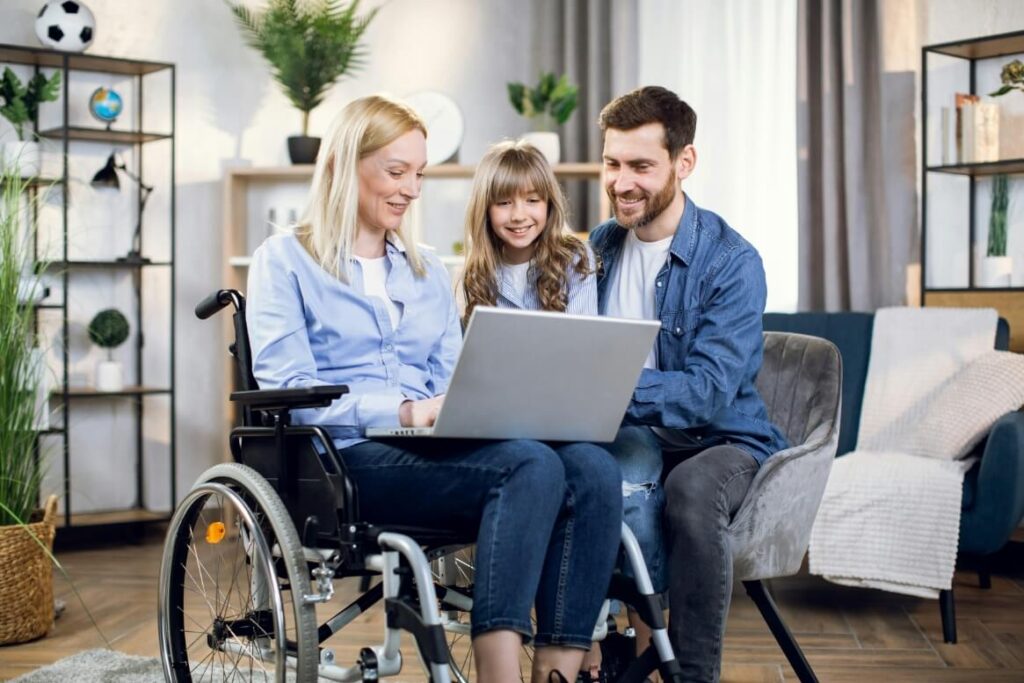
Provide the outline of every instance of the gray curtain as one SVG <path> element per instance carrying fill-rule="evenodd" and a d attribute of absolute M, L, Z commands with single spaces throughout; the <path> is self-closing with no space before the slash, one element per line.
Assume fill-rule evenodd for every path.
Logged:
<path fill-rule="evenodd" d="M 879 0 L 798 0 L 798 64 L 799 306 L 801 310 L 868 310 L 905 303 L 907 263 L 916 260 L 916 207 L 914 125 L 914 76 L 912 72 L 883 73 Z"/>
<path fill-rule="evenodd" d="M 596 162 L 601 160 L 602 141 L 596 122 L 601 109 L 613 98 L 638 86 L 638 10 L 634 0 L 532 0 L 531 14 L 533 31 L 532 60 L 533 72 L 528 80 L 535 81 L 541 72 L 565 73 L 579 88 L 579 107 L 561 130 L 563 162 Z M 569 181 L 566 186 L 573 212 L 574 230 L 585 231 L 598 224 L 598 198 L 603 189 L 593 182 Z"/>

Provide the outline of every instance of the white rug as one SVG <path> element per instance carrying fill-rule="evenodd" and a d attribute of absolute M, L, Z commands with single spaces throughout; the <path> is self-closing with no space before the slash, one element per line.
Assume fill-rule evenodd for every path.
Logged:
<path fill-rule="evenodd" d="M 10 683 L 163 683 L 164 678 L 159 659 L 130 655 L 110 650 L 95 649 L 82 652 L 58 661 L 12 680 Z"/>
<path fill-rule="evenodd" d="M 70 656 L 9 681 L 9 683 L 165 683 L 160 659 L 132 655 L 105 649 L 92 649 Z M 206 683 L 219 683 L 225 679 L 219 671 L 211 671 L 201 679 Z M 248 677 L 245 673 L 234 672 L 228 679 L 242 681 Z M 270 680 L 271 675 L 257 675 L 252 680 Z M 288 671 L 287 681 L 294 681 L 294 674 Z"/>

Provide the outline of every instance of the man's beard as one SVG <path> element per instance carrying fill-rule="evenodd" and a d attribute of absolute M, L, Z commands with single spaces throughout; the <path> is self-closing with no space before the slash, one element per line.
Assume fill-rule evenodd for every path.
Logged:
<path fill-rule="evenodd" d="M 617 220 L 621 226 L 630 229 L 636 229 L 646 226 L 656 218 L 670 206 L 674 198 L 677 187 L 677 181 L 674 174 L 670 174 L 665 186 L 654 195 L 639 190 L 634 192 L 617 195 L 610 188 L 606 190 L 613 211 Z M 617 197 L 628 200 L 646 198 L 645 210 L 638 218 L 630 220 L 620 216 L 616 210 L 617 204 Z"/>

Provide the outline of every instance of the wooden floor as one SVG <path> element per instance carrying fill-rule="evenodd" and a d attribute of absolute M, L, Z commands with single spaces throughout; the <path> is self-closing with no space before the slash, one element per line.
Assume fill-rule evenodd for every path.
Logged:
<path fill-rule="evenodd" d="M 959 644 L 944 645 L 937 602 L 865 590 L 843 588 L 804 574 L 769 584 L 787 622 L 821 680 L 862 683 L 866 681 L 925 681 L 941 683 L 960 681 L 1024 682 L 1024 562 L 1019 561 L 1024 553 L 1017 552 L 993 578 L 991 590 L 979 589 L 975 573 L 958 572 L 954 586 L 958 614 Z M 87 648 L 104 647 L 104 635 L 111 648 L 129 653 L 157 657 L 156 594 L 161 550 L 158 538 L 140 545 L 62 553 L 59 557 L 96 622 L 93 626 L 68 581 L 57 574 L 55 593 L 67 602 L 67 609 L 48 637 L 28 644 L 0 648 L 0 681 L 7 679 Z M 795 677 L 755 608 L 739 586 L 732 605 L 725 644 L 723 681 L 741 682 L 795 681 Z M 379 638 L 382 617 L 378 609 L 362 617 L 328 645 L 336 648 L 340 664 L 353 661 L 358 648 Z M 396 681 L 422 680 L 414 654 L 407 652 L 407 667 Z M 340 601 L 356 587 L 342 584 Z"/>

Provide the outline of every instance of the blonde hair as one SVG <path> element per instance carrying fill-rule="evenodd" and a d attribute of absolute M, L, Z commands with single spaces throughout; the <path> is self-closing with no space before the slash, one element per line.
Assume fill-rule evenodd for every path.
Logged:
<path fill-rule="evenodd" d="M 465 219 L 466 262 L 461 286 L 466 300 L 465 321 L 476 305 L 496 305 L 498 294 L 498 272 L 503 244 L 490 225 L 489 210 L 491 205 L 519 194 L 536 192 L 548 205 L 546 226 L 536 241 L 532 269 L 537 275 L 537 295 L 543 310 L 565 312 L 568 298 L 569 267 L 575 262 L 575 271 L 582 277 L 593 271 L 585 245 L 570 233 L 568 203 L 546 158 L 532 145 L 524 141 L 504 141 L 491 146 L 477 167 Z"/>
<path fill-rule="evenodd" d="M 353 246 L 358 229 L 358 213 L 359 187 L 358 162 L 408 132 L 419 129 L 426 137 L 426 128 L 420 117 L 407 105 L 383 95 L 373 95 L 354 100 L 344 107 L 332 122 L 323 140 L 315 167 L 306 209 L 295 231 L 298 239 L 323 269 L 345 282 L 351 279 L 349 256 L 353 253 Z M 396 233 L 405 246 L 407 258 L 415 274 L 421 278 L 425 273 L 425 267 L 412 238 L 412 212 L 407 213 Z"/>

